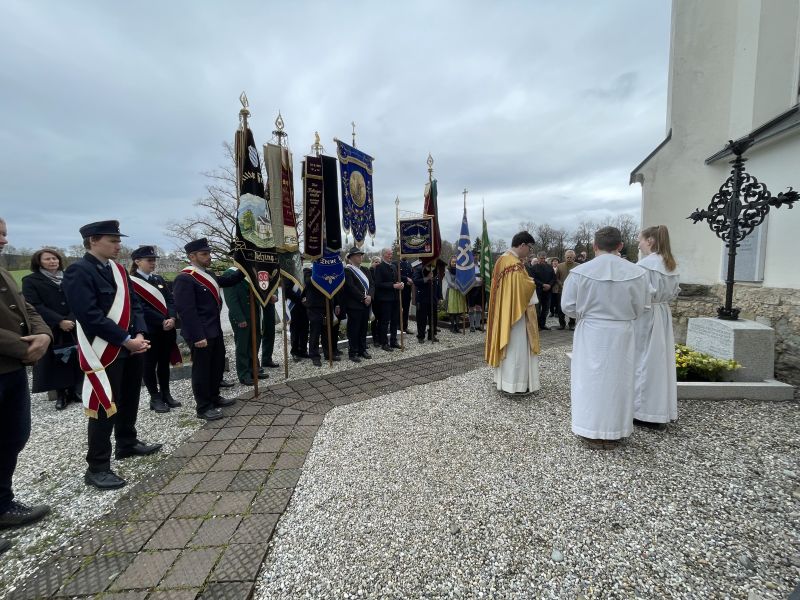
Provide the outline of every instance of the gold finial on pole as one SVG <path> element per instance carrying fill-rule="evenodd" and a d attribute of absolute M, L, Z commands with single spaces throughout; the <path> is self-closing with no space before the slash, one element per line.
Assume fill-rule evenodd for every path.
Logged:
<path fill-rule="evenodd" d="M 285 146 L 288 135 L 284 130 L 285 124 L 279 109 L 278 115 L 274 122 L 275 123 L 276 129 L 272 131 L 273 136 L 277 142 L 278 146 Z"/>
<path fill-rule="evenodd" d="M 429 177 L 429 181 L 432 181 L 432 177 L 434 160 L 430 153 L 429 154 L 427 160 L 428 169 Z"/>
<path fill-rule="evenodd" d="M 320 156 L 324 152 L 324 148 L 321 143 L 319 133 L 315 130 L 315 140 L 311 147 L 311 152 L 316 156 Z"/>
<path fill-rule="evenodd" d="M 352 131 L 352 145 L 355 149 L 356 145 L 356 133 L 355 129 L 356 125 L 354 121 L 351 121 Z"/>
<path fill-rule="evenodd" d="M 241 123 L 245 129 L 247 125 L 247 120 L 250 114 L 249 107 L 249 101 L 244 90 L 239 97 L 240 102 L 242 106 L 239 113 Z"/>

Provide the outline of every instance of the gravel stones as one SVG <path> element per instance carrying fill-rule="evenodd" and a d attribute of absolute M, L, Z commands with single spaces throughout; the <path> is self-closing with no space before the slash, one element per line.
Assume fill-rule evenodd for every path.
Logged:
<path fill-rule="evenodd" d="M 510 399 L 493 390 L 489 368 L 331 410 L 318 434 L 292 500 L 278 527 L 258 581 L 256 598 L 635 598 L 747 598 L 751 592 L 763 598 L 785 598 L 795 587 L 800 571 L 789 559 L 800 549 L 800 507 L 783 470 L 795 470 L 800 460 L 800 408 L 795 402 L 681 401 L 679 422 L 662 432 L 639 429 L 614 452 L 587 450 L 570 432 L 568 364 L 563 349 L 546 350 L 541 357 L 542 391 L 523 399 Z M 737 559 L 746 554 L 753 566 L 747 569 Z"/>

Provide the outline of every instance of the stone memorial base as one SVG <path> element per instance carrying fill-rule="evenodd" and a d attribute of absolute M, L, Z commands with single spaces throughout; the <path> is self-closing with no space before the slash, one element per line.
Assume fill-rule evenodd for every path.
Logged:
<path fill-rule="evenodd" d="M 748 320 L 729 321 L 707 317 L 689 319 L 687 332 L 686 345 L 692 349 L 720 359 L 734 359 L 743 367 L 730 373 L 727 379 L 734 381 L 758 382 L 774 378 L 775 333 L 773 328 L 757 322 Z"/>

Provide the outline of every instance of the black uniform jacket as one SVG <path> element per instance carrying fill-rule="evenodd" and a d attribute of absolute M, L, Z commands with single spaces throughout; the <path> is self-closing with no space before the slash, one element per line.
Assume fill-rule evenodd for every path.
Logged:
<path fill-rule="evenodd" d="M 140 298 L 144 313 L 144 317 L 149 331 L 163 331 L 163 321 L 168 318 L 175 318 L 177 315 L 174 298 L 170 290 L 166 281 L 161 276 L 154 273 L 150 275 L 150 279 L 146 280 L 140 273 L 136 272 L 130 276 L 144 280 L 158 289 L 163 294 L 167 308 L 168 316 L 165 316 L 158 310 L 145 300 Z"/>
<path fill-rule="evenodd" d="M 106 316 L 113 303 L 117 289 L 112 272 L 90 253 L 86 253 L 83 257 L 65 269 L 62 287 L 68 304 L 90 341 L 97 335 L 112 345 L 121 346 L 129 336 L 134 337 L 138 334 L 147 332 L 142 307 L 138 296 L 133 289 L 130 279 L 126 273 L 125 280 L 129 290 L 131 309 L 130 325 L 126 331 Z M 123 347 L 121 356 L 128 354 Z"/>
<path fill-rule="evenodd" d="M 398 290 L 393 288 L 393 285 L 397 283 L 397 274 L 396 265 L 387 263 L 383 261 L 375 267 L 374 275 L 375 295 L 375 300 L 380 302 L 393 301 L 399 301 Z"/>
<path fill-rule="evenodd" d="M 175 306 L 181 321 L 181 336 L 190 344 L 206 339 L 212 339 L 222 335 L 220 319 L 221 304 L 217 300 L 211 290 L 187 273 L 179 273 L 175 280 L 173 288 Z M 214 279 L 220 288 L 234 285 L 243 280 L 245 276 L 240 270 L 227 272 L 220 277 L 207 270 L 205 274 Z"/>
<path fill-rule="evenodd" d="M 375 286 L 370 272 L 365 269 L 359 269 L 368 282 L 368 290 L 365 289 L 357 274 L 353 273 L 350 268 L 345 268 L 345 283 L 340 293 L 342 304 L 346 310 L 363 309 L 365 310 L 370 308 L 363 303 L 365 295 L 369 295 L 373 299 L 375 294 Z"/>
<path fill-rule="evenodd" d="M 413 272 L 413 279 L 416 292 L 416 303 L 422 303 L 431 304 L 431 283 L 429 278 L 426 282 L 424 279 L 430 276 L 430 267 L 417 266 Z M 442 298 L 440 281 L 434 271 L 433 289 L 435 294 L 434 299 L 437 303 Z"/>

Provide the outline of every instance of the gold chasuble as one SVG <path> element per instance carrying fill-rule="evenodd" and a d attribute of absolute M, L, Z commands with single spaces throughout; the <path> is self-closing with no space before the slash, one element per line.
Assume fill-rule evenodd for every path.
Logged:
<path fill-rule="evenodd" d="M 491 367 L 498 367 L 505 357 L 510 338 L 512 326 L 521 318 L 525 317 L 530 353 L 538 355 L 540 351 L 539 336 L 535 304 L 529 304 L 535 290 L 535 283 L 529 276 L 521 260 L 510 251 L 499 258 L 493 270 L 485 348 L 485 360 Z"/>

